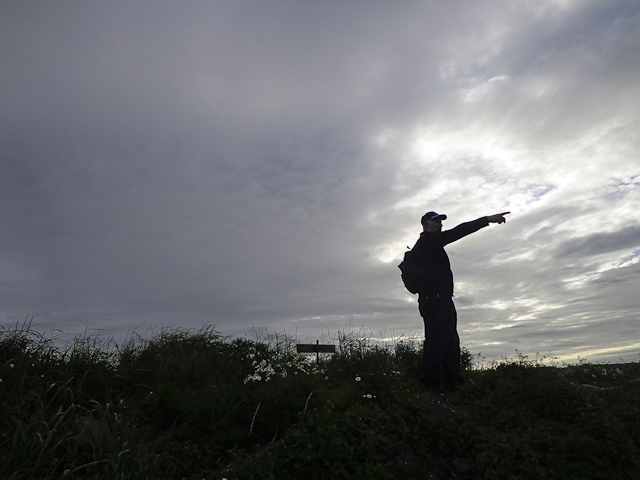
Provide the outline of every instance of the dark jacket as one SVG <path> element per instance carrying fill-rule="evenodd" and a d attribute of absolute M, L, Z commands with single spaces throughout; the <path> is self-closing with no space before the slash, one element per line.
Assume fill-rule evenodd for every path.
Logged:
<path fill-rule="evenodd" d="M 439 232 L 422 232 L 413 249 L 419 260 L 425 267 L 427 273 L 424 288 L 419 292 L 423 294 L 438 294 L 448 296 L 453 296 L 454 290 L 454 282 L 449 259 L 444 246 L 458 240 L 487 226 L 489 222 L 486 216 L 473 221 L 463 223 L 450 230 Z"/>

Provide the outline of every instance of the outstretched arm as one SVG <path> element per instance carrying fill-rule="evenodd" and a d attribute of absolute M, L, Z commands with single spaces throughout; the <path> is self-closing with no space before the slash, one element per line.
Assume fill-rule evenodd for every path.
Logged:
<path fill-rule="evenodd" d="M 502 213 L 496 214 L 488 216 L 487 216 L 489 223 L 497 223 L 499 224 L 507 222 L 505 221 L 507 220 L 503 217 L 511 212 L 504 212 Z"/>
<path fill-rule="evenodd" d="M 448 230 L 429 235 L 430 239 L 429 242 L 435 242 L 443 246 L 447 245 L 481 229 L 488 226 L 489 223 L 505 223 L 506 219 L 503 217 L 511 212 L 503 212 L 503 213 L 482 217 L 470 222 L 466 222 L 459 225 L 450 230 Z M 420 237 L 424 239 L 428 237 Z"/>

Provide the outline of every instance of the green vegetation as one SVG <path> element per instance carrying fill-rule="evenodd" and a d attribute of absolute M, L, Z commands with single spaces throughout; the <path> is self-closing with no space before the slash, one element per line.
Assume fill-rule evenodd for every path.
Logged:
<path fill-rule="evenodd" d="M 0 331 L 0 479 L 231 479 L 524 479 L 640 479 L 640 364 L 551 366 L 522 357 L 499 362 L 482 369 L 471 369 L 472 358 L 466 350 L 463 361 L 470 382 L 457 392 L 428 392 L 418 383 L 419 344 L 410 340 L 382 348 L 355 334 L 338 335 L 338 353 L 317 358 L 296 353 L 293 340 L 276 336 L 262 341 L 222 338 L 214 329 L 162 331 L 147 341 L 133 334 L 120 346 L 91 337 L 78 339 L 61 350 L 50 340 L 27 327 Z"/>

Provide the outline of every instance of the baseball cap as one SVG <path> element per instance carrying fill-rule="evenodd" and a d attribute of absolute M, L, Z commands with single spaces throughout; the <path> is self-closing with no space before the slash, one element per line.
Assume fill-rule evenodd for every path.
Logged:
<path fill-rule="evenodd" d="M 425 214 L 421 219 L 421 224 L 425 225 L 424 224 L 428 221 L 426 220 L 446 220 L 447 216 L 443 214 L 439 214 L 435 212 L 431 211 Z"/>

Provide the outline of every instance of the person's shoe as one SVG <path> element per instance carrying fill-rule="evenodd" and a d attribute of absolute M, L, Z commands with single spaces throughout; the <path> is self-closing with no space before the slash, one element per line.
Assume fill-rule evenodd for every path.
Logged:
<path fill-rule="evenodd" d="M 462 379 L 458 379 L 454 380 L 449 380 L 445 381 L 445 390 L 449 392 L 455 392 L 461 389 L 464 384 L 464 380 Z"/>
<path fill-rule="evenodd" d="M 441 380 L 438 378 L 430 375 L 426 375 L 422 377 L 421 382 L 423 386 L 430 390 L 437 390 L 439 389 L 441 385 Z"/>

